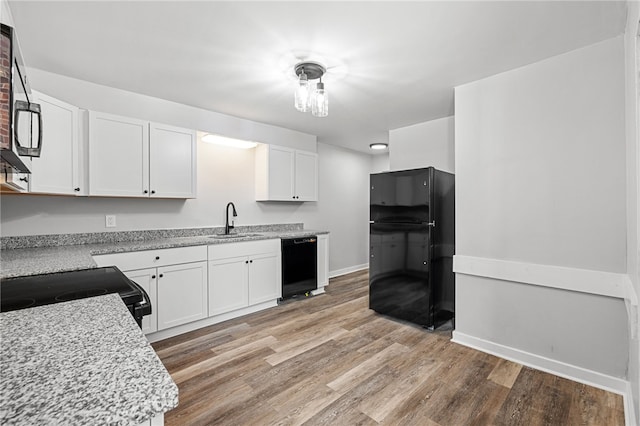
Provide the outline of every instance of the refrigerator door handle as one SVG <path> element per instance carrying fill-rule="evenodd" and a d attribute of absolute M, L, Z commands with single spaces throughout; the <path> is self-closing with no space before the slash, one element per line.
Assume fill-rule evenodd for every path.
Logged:
<path fill-rule="evenodd" d="M 427 226 L 431 226 L 435 228 L 436 227 L 436 223 L 435 219 L 431 222 L 426 223 Z"/>

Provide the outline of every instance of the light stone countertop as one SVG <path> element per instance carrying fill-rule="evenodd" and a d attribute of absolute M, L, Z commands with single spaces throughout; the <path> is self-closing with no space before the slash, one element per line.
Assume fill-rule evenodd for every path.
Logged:
<path fill-rule="evenodd" d="M 328 231 L 308 230 L 287 230 L 287 231 L 256 232 L 261 235 L 240 238 L 218 239 L 210 235 L 166 238 L 93 244 L 65 245 L 50 247 L 45 247 L 10 249 L 0 250 L 0 279 L 23 276 L 96 268 L 96 264 L 92 257 L 94 255 L 130 252 L 181 247 L 204 245 L 225 244 L 237 242 L 252 241 L 279 238 L 301 238 L 306 236 L 328 234 Z"/>
<path fill-rule="evenodd" d="M 7 425 L 63 424 L 68 425 L 136 425 L 156 415 L 170 410 L 178 405 L 178 389 L 117 293 L 96 297 L 8 312 L 0 314 L 0 369 L 2 377 L 0 384 L 0 424 Z"/>

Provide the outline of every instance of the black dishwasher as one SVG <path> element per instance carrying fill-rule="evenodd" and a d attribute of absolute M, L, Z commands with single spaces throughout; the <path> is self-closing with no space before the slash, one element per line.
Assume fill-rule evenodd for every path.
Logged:
<path fill-rule="evenodd" d="M 302 238 L 282 239 L 282 299 L 298 295 L 306 294 L 317 288 L 317 236 L 310 236 Z"/>

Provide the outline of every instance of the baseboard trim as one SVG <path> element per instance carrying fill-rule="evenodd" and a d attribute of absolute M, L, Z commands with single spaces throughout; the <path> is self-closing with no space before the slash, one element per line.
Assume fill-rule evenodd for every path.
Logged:
<path fill-rule="evenodd" d="M 465 334 L 455 330 L 452 334 L 452 342 L 465 346 L 509 360 L 539 370 L 546 372 L 581 383 L 619 394 L 624 396 L 630 388 L 629 382 L 623 379 L 611 376 L 583 368 L 500 344 Z"/>
<path fill-rule="evenodd" d="M 627 390 L 623 396 L 624 400 L 625 412 L 625 426 L 634 426 L 639 424 L 638 422 L 640 413 L 636 413 L 634 404 L 631 384 L 627 381 Z"/>
<path fill-rule="evenodd" d="M 556 266 L 469 256 L 455 255 L 453 261 L 453 269 L 455 273 L 485 277 L 528 284 L 599 295 L 625 299 L 634 305 L 638 305 L 638 299 L 628 274 Z"/>
<path fill-rule="evenodd" d="M 368 269 L 369 265 L 367 264 L 360 264 L 362 265 L 357 265 L 332 271 L 329 272 L 329 278 L 334 278 L 339 276 L 348 274 L 354 272 L 360 271 L 366 269 Z"/>

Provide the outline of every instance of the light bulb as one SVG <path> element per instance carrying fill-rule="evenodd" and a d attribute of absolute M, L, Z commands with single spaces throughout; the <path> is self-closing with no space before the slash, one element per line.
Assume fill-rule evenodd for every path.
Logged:
<path fill-rule="evenodd" d="M 328 92 L 324 88 L 324 84 L 321 80 L 317 85 L 316 89 L 313 94 L 311 102 L 312 111 L 312 115 L 318 117 L 324 117 L 328 116 Z"/>
<path fill-rule="evenodd" d="M 306 75 L 303 69 L 297 83 L 294 95 L 294 105 L 297 110 L 303 112 L 307 112 L 309 109 L 309 97 L 310 89 L 308 80 Z"/>

